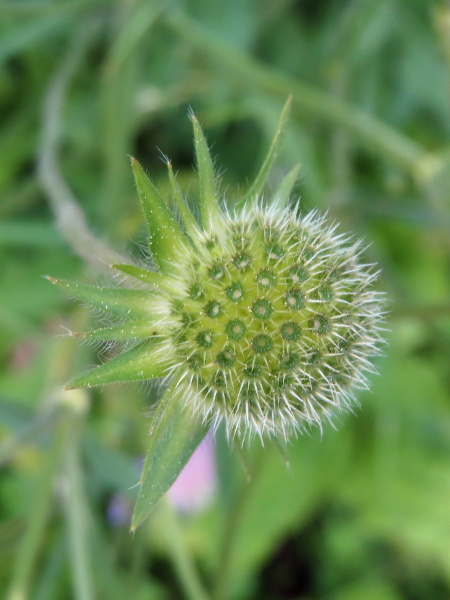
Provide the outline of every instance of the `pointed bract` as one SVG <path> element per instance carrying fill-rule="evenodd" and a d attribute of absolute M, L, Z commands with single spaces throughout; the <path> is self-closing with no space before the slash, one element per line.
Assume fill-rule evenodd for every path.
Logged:
<path fill-rule="evenodd" d="M 276 132 L 270 147 L 268 153 L 254 182 L 243 198 L 242 201 L 237 204 L 237 208 L 241 208 L 248 201 L 259 197 L 264 189 L 269 173 L 277 157 L 282 138 L 289 116 L 292 103 L 292 96 L 289 96 L 285 104 L 279 120 Z"/>
<path fill-rule="evenodd" d="M 289 202 L 290 195 L 295 184 L 298 178 L 299 173 L 301 168 L 301 164 L 297 164 L 283 179 L 280 185 L 276 191 L 273 195 L 272 204 L 277 204 L 275 205 L 281 209 L 286 208 Z"/>
<path fill-rule="evenodd" d="M 87 373 L 76 378 L 68 384 L 67 389 L 82 387 L 90 387 L 101 386 L 114 383 L 118 383 L 138 381 L 142 381 L 163 376 L 167 373 L 168 362 L 165 350 L 159 338 L 152 338 L 122 353 Z"/>
<path fill-rule="evenodd" d="M 96 330 L 87 331 L 83 334 L 76 334 L 76 337 L 82 337 L 88 339 L 108 341 L 114 341 L 129 340 L 135 338 L 148 338 L 161 335 L 163 331 L 165 332 L 158 319 L 147 319 L 143 321 L 133 321 Z"/>
<path fill-rule="evenodd" d="M 143 282 L 161 289 L 172 291 L 176 290 L 176 281 L 170 277 L 154 271 L 150 271 L 133 265 L 121 264 L 115 264 L 110 267 L 135 278 Z"/>
<path fill-rule="evenodd" d="M 190 236 L 195 236 L 195 233 L 198 229 L 198 224 L 195 218 L 184 199 L 180 188 L 176 180 L 171 163 L 169 161 L 167 164 L 169 176 L 169 180 L 171 185 L 173 197 L 178 213 L 187 232 Z"/>
<path fill-rule="evenodd" d="M 149 446 L 143 469 L 140 484 L 140 488 L 133 515 L 131 528 L 132 532 L 148 517 L 158 502 L 173 484 L 195 450 L 207 433 L 209 426 L 195 418 L 190 411 L 190 406 L 184 406 L 185 401 L 181 394 L 175 392 L 170 387 L 157 406 L 150 424 Z"/>
<path fill-rule="evenodd" d="M 155 297 L 149 292 L 142 290 L 135 290 L 120 288 L 110 288 L 90 286 L 47 277 L 48 280 L 62 289 L 72 296 L 86 303 L 115 315 L 128 318 L 151 318 L 155 312 Z"/>
<path fill-rule="evenodd" d="M 173 264 L 183 252 L 185 245 L 182 240 L 187 241 L 183 232 L 175 218 L 137 160 L 132 158 L 131 163 L 140 202 L 147 224 L 149 235 L 149 246 L 152 256 L 162 273 L 171 273 L 173 269 Z"/>
<path fill-rule="evenodd" d="M 204 134 L 196 117 L 191 114 L 191 120 L 193 124 L 195 151 L 197 162 L 199 181 L 200 210 L 202 223 L 203 227 L 206 231 L 210 230 L 212 224 L 218 222 L 219 210 L 216 189 L 214 167 Z"/>

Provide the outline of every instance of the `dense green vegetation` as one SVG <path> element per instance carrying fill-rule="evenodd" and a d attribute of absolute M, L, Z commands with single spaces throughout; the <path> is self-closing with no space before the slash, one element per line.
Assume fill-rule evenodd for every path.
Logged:
<path fill-rule="evenodd" d="M 8 600 L 123 600 L 204 599 L 447 600 L 450 596 L 450 4 L 444 0 L 227 0 L 3 0 L 0 4 L 0 446 L 0 596 Z M 182 515 L 167 502 L 131 537 L 129 522 L 148 434 L 148 415 L 160 391 L 156 386 L 117 385 L 94 391 L 61 391 L 66 380 L 114 352 L 113 348 L 91 346 L 65 335 L 65 330 L 82 331 L 94 322 L 88 309 L 68 300 L 41 276 L 47 275 L 91 283 L 109 280 L 107 263 L 122 255 L 140 257 L 146 237 L 127 155 L 135 155 L 161 187 L 168 186 L 162 152 L 170 158 L 183 191 L 195 208 L 196 188 L 190 183 L 194 160 L 189 112 L 191 107 L 202 123 L 220 170 L 223 194 L 231 204 L 254 175 L 269 145 L 282 105 L 292 92 L 293 113 L 271 184 L 273 189 L 296 163 L 303 165 L 296 191 L 305 209 L 319 208 L 370 244 L 366 256 L 383 270 L 377 287 L 387 293 L 389 309 L 386 355 L 376 361 L 379 373 L 353 413 L 337 417 L 335 429 L 328 425 L 292 442 L 286 450 L 291 464 L 275 444 L 230 448 L 220 430 L 216 439 L 217 489 L 211 501 L 199 511 Z"/>

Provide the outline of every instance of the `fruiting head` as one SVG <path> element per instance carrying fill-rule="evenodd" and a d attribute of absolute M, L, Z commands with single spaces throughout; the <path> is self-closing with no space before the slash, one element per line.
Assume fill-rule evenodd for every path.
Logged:
<path fill-rule="evenodd" d="M 88 338 L 111 340 L 135 340 L 135 346 L 73 382 L 74 387 L 162 377 L 170 382 L 170 393 L 184 401 L 206 423 L 225 423 L 229 435 L 273 435 L 285 437 L 309 424 L 317 424 L 351 403 L 355 389 L 367 386 L 365 372 L 371 371 L 370 356 L 376 354 L 382 313 L 382 302 L 371 286 L 376 276 L 371 265 L 360 264 L 361 244 L 336 233 L 336 227 L 315 211 L 301 216 L 297 202 L 289 206 L 289 196 L 299 169 L 288 174 L 272 197 L 263 203 L 261 191 L 275 157 L 286 110 L 267 158 L 249 191 L 231 210 L 219 205 L 212 161 L 198 121 L 192 117 L 199 174 L 199 197 L 200 221 L 196 220 L 185 202 L 168 162 L 172 196 L 164 201 L 136 161 L 131 161 L 139 195 L 149 231 L 149 246 L 156 268 L 117 264 L 113 267 L 141 282 L 141 288 L 93 288 L 56 281 L 74 295 L 121 319 L 117 325 L 83 334 Z"/>
<path fill-rule="evenodd" d="M 256 203 L 236 213 L 224 212 L 220 221 L 206 232 L 196 231 L 192 248 L 187 247 L 177 262 L 177 292 L 168 299 L 167 309 L 174 322 L 167 336 L 167 350 L 174 358 L 170 371 L 177 380 L 184 396 L 199 414 L 217 424 L 223 420 L 231 433 L 279 434 L 285 437 L 306 423 L 319 423 L 335 410 L 345 407 L 352 398 L 354 388 L 366 385 L 363 372 L 369 366 L 367 360 L 378 338 L 377 325 L 380 315 L 378 297 L 369 287 L 374 276 L 356 262 L 360 252 L 359 243 L 347 244 L 316 212 L 298 218 L 298 207 L 278 208 L 276 204 L 268 208 Z"/>

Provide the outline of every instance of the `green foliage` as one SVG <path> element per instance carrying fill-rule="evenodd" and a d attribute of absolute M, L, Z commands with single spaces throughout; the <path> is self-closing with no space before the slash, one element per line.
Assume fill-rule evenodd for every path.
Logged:
<path fill-rule="evenodd" d="M 162 2 L 101 0 L 6 0 L 0 4 L 0 199 L 0 358 L 0 459 L 5 467 L 0 474 L 0 586 L 2 598 L 29 597 L 39 600 L 205 598 L 240 600 L 291 598 L 343 600 L 446 600 L 450 596 L 449 515 L 450 352 L 449 213 L 449 9 L 445 1 L 353 0 L 346 2 L 199 1 Z M 320 208 L 370 243 L 368 258 L 382 266 L 380 285 L 390 299 L 390 348 L 377 365 L 380 375 L 373 379 L 373 393 L 361 395 L 361 408 L 330 426 L 290 443 L 281 455 L 276 445 L 230 448 L 222 431 L 216 436 L 217 491 L 208 506 L 175 522 L 163 506 L 131 537 L 128 532 L 141 465 L 135 463 L 146 453 L 157 388 L 131 384 L 109 386 L 102 391 L 60 390 L 72 375 L 98 362 L 96 349 L 61 333 L 88 330 L 87 315 L 41 277 L 47 274 L 92 285 L 102 264 L 128 262 L 121 256 L 85 266 L 91 240 L 70 200 L 74 194 L 91 227 L 120 252 L 142 259 L 136 245 L 145 240 L 126 154 L 135 156 L 150 173 L 158 195 L 171 198 L 176 211 L 184 194 L 196 219 L 206 211 L 207 170 L 201 190 L 187 184 L 194 161 L 188 112 L 191 106 L 223 167 L 216 193 L 232 204 L 255 178 L 270 145 L 282 105 L 292 92 L 292 114 L 269 184 L 285 203 L 292 188 L 305 209 Z M 157 147 L 169 155 L 178 179 L 166 182 L 166 165 L 159 159 Z M 142 272 L 118 272 L 138 295 Z M 282 177 L 300 161 L 300 180 Z M 103 346 L 103 358 L 113 358 L 116 350 Z M 195 226 L 179 211 L 187 231 Z M 84 247 L 83 260 L 74 239 Z"/>

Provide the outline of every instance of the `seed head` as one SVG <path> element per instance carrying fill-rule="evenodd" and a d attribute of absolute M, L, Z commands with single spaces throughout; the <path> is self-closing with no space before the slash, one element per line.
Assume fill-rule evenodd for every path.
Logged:
<path fill-rule="evenodd" d="M 276 203 L 267 207 L 256 201 L 238 212 L 222 211 L 219 219 L 207 232 L 197 229 L 191 247 L 187 246 L 176 262 L 176 291 L 166 294 L 160 309 L 173 323 L 165 342 L 165 354 L 172 357 L 172 363 L 168 369 L 185 399 L 199 415 L 217 425 L 224 420 L 230 435 L 271 434 L 286 437 L 306 424 L 319 424 L 334 412 L 350 406 L 355 389 L 367 387 L 364 372 L 372 369 L 367 359 L 376 352 L 381 309 L 377 293 L 370 288 L 375 275 L 370 267 L 357 263 L 362 248 L 359 242 L 348 243 L 325 218 L 314 212 L 298 217 L 298 206 L 279 208 Z"/>
<path fill-rule="evenodd" d="M 270 199 L 262 201 L 262 190 L 277 150 L 279 130 L 262 168 L 247 194 L 231 209 L 219 204 L 214 171 L 206 142 L 196 118 L 192 117 L 198 166 L 200 221 L 195 219 L 182 196 L 169 163 L 172 197 L 164 201 L 136 161 L 132 162 L 138 193 L 149 230 L 149 248 L 157 269 L 115 264 L 114 268 L 141 282 L 141 289 L 119 288 L 94 288 L 53 280 L 75 296 L 121 319 L 117 325 L 83 334 L 87 338 L 110 340 L 135 340 L 135 346 L 72 382 L 72 386 L 92 386 L 121 381 L 146 380 L 160 376 L 170 383 L 168 388 L 207 423 L 217 426 L 224 422 L 229 436 L 273 435 L 285 438 L 308 425 L 320 425 L 335 413 L 352 405 L 355 390 L 367 387 L 366 373 L 373 370 L 369 358 L 377 354 L 384 305 L 372 285 L 377 276 L 373 266 L 361 263 L 361 243 L 336 233 L 336 227 L 315 211 L 302 216 L 298 203 L 287 202 L 299 169 L 290 172 Z"/>

